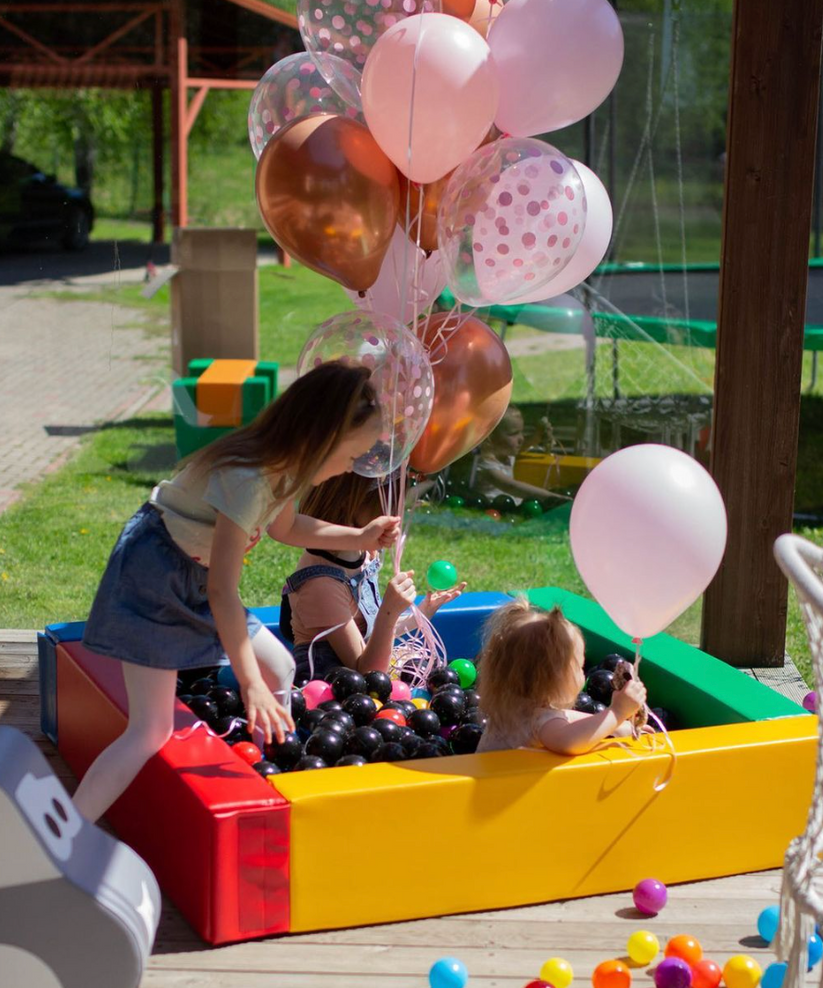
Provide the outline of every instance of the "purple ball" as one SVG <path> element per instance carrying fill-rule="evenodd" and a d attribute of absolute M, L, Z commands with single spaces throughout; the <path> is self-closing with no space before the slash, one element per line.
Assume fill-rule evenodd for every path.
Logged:
<path fill-rule="evenodd" d="M 689 988 L 692 976 L 691 967 L 683 960 L 676 957 L 670 957 L 664 959 L 657 967 L 654 972 L 654 979 L 656 988 Z"/>
<path fill-rule="evenodd" d="M 638 882 L 633 891 L 633 900 L 636 908 L 645 915 L 655 915 L 661 911 L 667 902 L 667 890 L 664 884 L 653 878 L 648 878 Z"/>
<path fill-rule="evenodd" d="M 817 708 L 816 695 L 815 691 L 809 691 L 804 697 L 802 703 L 803 708 L 812 713 L 815 713 Z"/>
<path fill-rule="evenodd" d="M 455 732 L 458 725 L 449 725 L 440 729 L 439 733 L 441 737 L 448 741 Z"/>

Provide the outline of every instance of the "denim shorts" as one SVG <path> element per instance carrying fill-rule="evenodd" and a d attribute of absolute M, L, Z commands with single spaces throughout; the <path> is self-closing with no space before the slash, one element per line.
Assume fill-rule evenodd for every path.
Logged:
<path fill-rule="evenodd" d="M 149 504 L 144 504 L 126 524 L 110 556 L 84 630 L 83 643 L 92 651 L 140 665 L 161 669 L 179 670 L 227 663 L 207 598 L 208 568 L 190 558 L 172 539 L 159 512 Z M 262 627 L 261 622 L 246 610 L 249 637 L 253 637 Z"/>

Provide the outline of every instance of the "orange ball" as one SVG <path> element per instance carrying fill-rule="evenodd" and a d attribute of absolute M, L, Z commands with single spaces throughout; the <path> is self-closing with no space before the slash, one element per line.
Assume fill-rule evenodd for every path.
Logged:
<path fill-rule="evenodd" d="M 686 934 L 682 934 L 674 937 L 669 940 L 665 948 L 665 957 L 676 957 L 681 959 L 693 968 L 703 958 L 703 952 L 701 944 L 693 937 Z"/>
<path fill-rule="evenodd" d="M 717 963 L 705 957 L 692 966 L 692 977 L 691 988 L 718 988 L 722 977 L 722 969 Z"/>
<path fill-rule="evenodd" d="M 399 726 L 406 726 L 407 722 L 405 717 L 401 711 L 394 708 L 382 708 L 376 715 L 375 719 L 381 719 L 393 721 L 395 723 Z"/>
<path fill-rule="evenodd" d="M 616 959 L 602 962 L 595 969 L 592 975 L 593 988 L 629 988 L 632 980 L 631 972 L 625 963 Z"/>

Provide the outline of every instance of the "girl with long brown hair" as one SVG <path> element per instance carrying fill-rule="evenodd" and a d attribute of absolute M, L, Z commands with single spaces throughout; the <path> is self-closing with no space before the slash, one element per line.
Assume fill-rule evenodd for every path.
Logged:
<path fill-rule="evenodd" d="M 164 745 L 172 731 L 177 670 L 219 664 L 226 655 L 239 681 L 251 732 L 259 725 L 267 742 L 294 727 L 289 711 L 273 693 L 288 697 L 295 666 L 287 649 L 242 605 L 238 591 L 244 556 L 265 533 L 286 544 L 340 551 L 376 550 L 396 541 L 400 519 L 380 516 L 361 527 L 344 526 L 294 513 L 293 503 L 313 486 L 351 469 L 356 459 L 375 445 L 381 430 L 381 417 L 368 370 L 330 362 L 307 373 L 249 424 L 194 455 L 171 480 L 161 482 L 126 525 L 111 554 L 85 629 L 84 642 L 91 650 L 121 661 L 129 705 L 127 729 L 93 762 L 74 796 L 77 807 L 92 821 L 101 815 L 130 783 L 147 759 Z"/>
<path fill-rule="evenodd" d="M 638 679 L 630 679 L 622 689 L 613 693 L 610 706 L 600 713 L 588 714 L 572 709 L 584 682 L 584 640 L 579 628 L 568 621 L 557 606 L 549 611 L 532 606 L 526 598 L 519 598 L 497 610 L 487 622 L 483 647 L 478 656 L 481 708 L 489 719 L 477 752 L 524 747 L 542 747 L 564 755 L 583 754 L 608 736 L 627 736 L 631 734 L 630 720 L 645 703 L 647 690 Z"/>

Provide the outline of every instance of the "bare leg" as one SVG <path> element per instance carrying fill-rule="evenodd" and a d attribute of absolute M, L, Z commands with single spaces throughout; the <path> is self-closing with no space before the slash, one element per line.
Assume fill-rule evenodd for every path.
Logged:
<path fill-rule="evenodd" d="M 177 675 L 176 670 L 154 669 L 123 661 L 122 665 L 128 701 L 128 723 L 125 731 L 101 753 L 88 769 L 74 796 L 74 804 L 87 819 L 94 821 L 104 814 L 135 778 L 147 760 L 162 748 L 172 734 L 175 691 Z"/>

